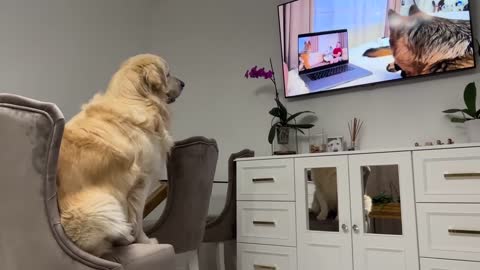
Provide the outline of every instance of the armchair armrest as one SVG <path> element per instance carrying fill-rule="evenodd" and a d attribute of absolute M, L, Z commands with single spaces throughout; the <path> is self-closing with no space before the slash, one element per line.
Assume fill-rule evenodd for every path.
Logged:
<path fill-rule="evenodd" d="M 123 269 L 121 265 L 112 261 L 97 257 L 82 250 L 70 241 L 64 233 L 63 228 L 60 223 L 58 223 L 53 225 L 53 229 L 54 235 L 59 245 L 64 251 L 67 254 L 72 258 L 94 269 L 105 270 L 119 270 Z"/>

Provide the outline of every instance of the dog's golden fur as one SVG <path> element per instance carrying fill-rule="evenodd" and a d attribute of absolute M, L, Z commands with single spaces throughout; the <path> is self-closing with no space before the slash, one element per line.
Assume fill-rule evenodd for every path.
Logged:
<path fill-rule="evenodd" d="M 66 233 L 74 243 L 86 251 L 98 256 L 108 252 L 113 245 L 124 245 L 134 242 L 147 243 L 156 241 L 147 238 L 142 228 L 143 209 L 149 184 L 159 174 L 158 169 L 173 143 L 169 130 L 170 115 L 167 105 L 179 95 L 184 86 L 183 82 L 170 75 L 166 62 L 158 56 L 145 54 L 132 57 L 123 64 L 113 77 L 105 93 L 96 95 L 90 102 L 83 106 L 81 112 L 66 124 L 59 158 L 58 177 L 59 205 L 61 213 L 61 221 Z"/>

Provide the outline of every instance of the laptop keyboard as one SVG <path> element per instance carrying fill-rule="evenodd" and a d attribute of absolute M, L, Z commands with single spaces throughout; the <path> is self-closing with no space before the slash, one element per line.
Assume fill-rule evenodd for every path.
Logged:
<path fill-rule="evenodd" d="M 309 74 L 307 75 L 309 79 L 313 80 L 317 80 L 335 75 L 341 73 L 353 70 L 353 68 L 348 65 L 343 65 L 341 66 L 336 67 L 329 69 L 323 70 L 315 73 Z"/>

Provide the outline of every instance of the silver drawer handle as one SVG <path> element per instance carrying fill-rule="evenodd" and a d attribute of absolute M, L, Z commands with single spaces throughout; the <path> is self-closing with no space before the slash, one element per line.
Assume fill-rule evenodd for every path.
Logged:
<path fill-rule="evenodd" d="M 263 265 L 254 264 L 254 269 L 259 269 L 272 270 L 276 270 L 276 267 L 275 266 L 271 266 Z"/>
<path fill-rule="evenodd" d="M 254 226 L 255 225 L 268 226 L 275 226 L 275 222 L 271 221 L 253 221 Z"/>
<path fill-rule="evenodd" d="M 480 231 L 478 230 L 470 230 L 454 229 L 448 229 L 448 232 L 452 234 L 467 234 L 476 235 L 480 235 Z"/>
<path fill-rule="evenodd" d="M 275 181 L 274 178 L 254 178 L 253 177 L 252 182 L 256 183 L 267 182 L 273 182 Z"/>
<path fill-rule="evenodd" d="M 480 178 L 480 173 L 444 173 L 444 177 L 447 179 L 456 178 L 471 178 L 476 177 Z"/>

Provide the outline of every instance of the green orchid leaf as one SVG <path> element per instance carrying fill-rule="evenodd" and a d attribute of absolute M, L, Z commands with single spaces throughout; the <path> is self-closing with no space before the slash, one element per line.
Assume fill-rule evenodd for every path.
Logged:
<path fill-rule="evenodd" d="M 459 109 L 448 109 L 450 110 L 446 110 L 442 112 L 445 113 L 449 114 L 454 113 L 463 112 L 463 110 Z"/>
<path fill-rule="evenodd" d="M 277 107 L 273 108 L 269 111 L 269 114 L 275 117 L 276 117 L 280 118 L 281 116 L 281 112 L 279 108 Z"/>
<path fill-rule="evenodd" d="M 285 123 L 287 122 L 288 112 L 285 106 L 281 103 L 279 99 L 275 99 L 275 100 L 280 111 L 280 117 L 279 117 L 281 121 Z"/>
<path fill-rule="evenodd" d="M 466 119 L 464 118 L 460 118 L 454 117 L 450 119 L 452 123 L 465 123 L 466 121 Z"/>
<path fill-rule="evenodd" d="M 287 122 L 289 122 L 299 116 L 306 113 L 310 113 L 314 114 L 314 112 L 310 111 L 301 111 L 303 112 L 298 112 L 294 114 L 289 117 L 288 116 Z"/>
<path fill-rule="evenodd" d="M 272 144 L 275 137 L 275 135 L 277 124 L 275 124 L 271 126 L 268 137 L 268 141 L 271 145 Z"/>
<path fill-rule="evenodd" d="M 477 111 L 476 106 L 476 99 L 477 93 L 476 86 L 474 82 L 472 82 L 466 86 L 464 93 L 464 100 L 467 107 L 468 114 L 474 117 Z"/>
<path fill-rule="evenodd" d="M 314 125 L 312 124 L 290 124 L 286 126 L 297 129 L 309 129 L 314 127 Z"/>
<path fill-rule="evenodd" d="M 475 118 L 476 113 L 475 111 L 471 112 L 470 110 L 466 109 L 462 110 L 462 112 L 466 114 L 467 114 L 467 115 L 472 117 Z"/>

